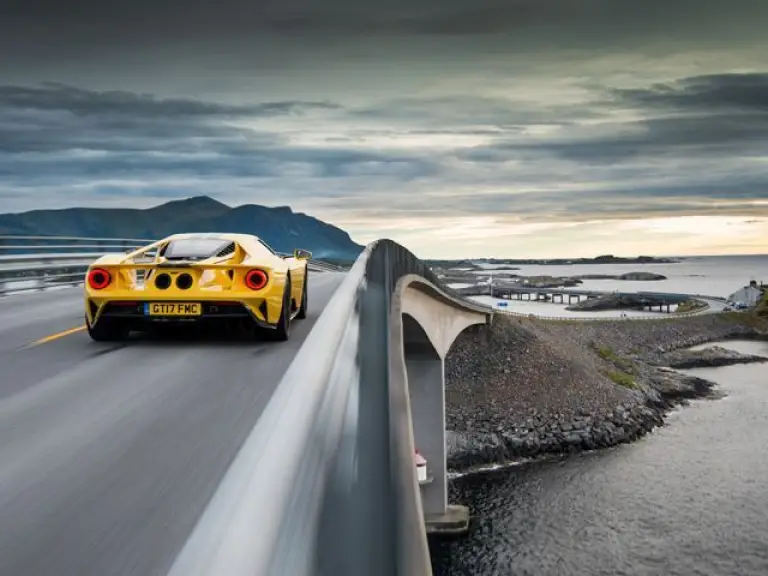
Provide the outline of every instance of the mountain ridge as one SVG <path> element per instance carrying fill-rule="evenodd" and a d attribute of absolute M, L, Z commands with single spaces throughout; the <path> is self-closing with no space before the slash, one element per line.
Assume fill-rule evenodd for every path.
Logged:
<path fill-rule="evenodd" d="M 76 207 L 61 209 L 40 209 L 17 213 L 0 214 L 0 235 L 33 235 L 140 238 L 157 239 L 176 233 L 205 232 L 224 232 L 253 234 L 260 237 L 278 252 L 290 252 L 297 248 L 309 249 L 318 258 L 355 259 L 364 248 L 353 241 L 346 231 L 303 212 L 294 212 L 290 206 L 269 207 L 256 204 L 247 204 L 231 207 L 209 196 L 196 196 L 175 200 L 145 209 Z"/>

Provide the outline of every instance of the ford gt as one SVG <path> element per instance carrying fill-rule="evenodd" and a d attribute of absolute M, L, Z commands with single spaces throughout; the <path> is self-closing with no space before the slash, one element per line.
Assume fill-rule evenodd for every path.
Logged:
<path fill-rule="evenodd" d="M 307 317 L 308 265 L 312 253 L 298 249 L 291 255 L 279 255 L 259 238 L 253 235 L 220 233 L 174 234 L 128 253 L 104 255 L 89 266 L 85 277 L 84 290 L 86 327 L 91 338 L 97 341 L 112 341 L 124 339 L 131 330 L 145 330 L 154 326 L 217 323 L 230 323 L 249 335 L 264 334 L 278 340 L 288 340 L 292 319 Z"/>

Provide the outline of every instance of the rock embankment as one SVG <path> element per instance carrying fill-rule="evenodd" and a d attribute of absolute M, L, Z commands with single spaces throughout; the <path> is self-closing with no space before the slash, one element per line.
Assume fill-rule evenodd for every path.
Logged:
<path fill-rule="evenodd" d="M 622 296 L 615 294 L 608 294 L 596 298 L 586 299 L 574 304 L 566 306 L 565 309 L 569 311 L 597 311 L 609 310 L 640 309 L 639 298 L 630 295 Z"/>
<path fill-rule="evenodd" d="M 738 352 L 720 347 L 716 346 L 702 350 L 677 350 L 665 353 L 657 359 L 652 359 L 651 361 L 661 362 L 672 368 L 680 369 L 684 369 L 727 366 L 737 364 L 761 362 L 768 362 L 768 357 L 753 355 L 742 354 Z"/>
<path fill-rule="evenodd" d="M 712 383 L 671 370 L 668 365 L 694 357 L 673 351 L 714 340 L 756 336 L 756 330 L 717 316 L 682 318 L 673 320 L 597 322 L 560 322 L 496 315 L 492 328 L 475 327 L 466 331 L 456 341 L 446 360 L 446 408 L 449 468 L 456 469 L 541 455 L 606 447 L 636 439 L 663 423 L 664 412 L 675 404 L 711 393 Z"/>

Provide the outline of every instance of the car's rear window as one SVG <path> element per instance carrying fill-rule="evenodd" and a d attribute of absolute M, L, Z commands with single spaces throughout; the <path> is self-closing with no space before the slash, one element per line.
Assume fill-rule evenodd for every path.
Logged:
<path fill-rule="evenodd" d="M 230 240 L 220 239 L 183 239 L 181 240 L 173 240 L 167 246 L 163 254 L 166 258 L 181 259 L 206 258 L 213 256 L 232 243 Z"/>

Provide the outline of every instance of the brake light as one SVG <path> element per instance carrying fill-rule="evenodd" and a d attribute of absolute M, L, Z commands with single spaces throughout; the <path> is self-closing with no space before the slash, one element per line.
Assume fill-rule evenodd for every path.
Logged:
<path fill-rule="evenodd" d="M 100 268 L 94 268 L 88 272 L 87 281 L 90 287 L 95 290 L 101 290 L 107 287 L 111 281 L 111 276 L 108 270 Z"/>
<path fill-rule="evenodd" d="M 260 290 L 265 287 L 268 281 L 268 277 L 266 273 L 262 270 L 255 269 L 257 270 L 251 270 L 246 274 L 245 279 L 245 283 L 248 288 L 252 290 Z"/>

